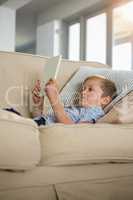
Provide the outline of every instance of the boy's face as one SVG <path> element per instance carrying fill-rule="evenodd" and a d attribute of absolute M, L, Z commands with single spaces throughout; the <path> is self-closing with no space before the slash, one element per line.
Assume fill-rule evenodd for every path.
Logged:
<path fill-rule="evenodd" d="M 103 106 L 104 102 L 104 98 L 105 98 L 107 97 L 102 97 L 103 93 L 103 91 L 101 87 L 100 86 L 100 80 L 98 79 L 89 79 L 91 80 L 86 80 L 83 84 L 81 93 L 81 97 L 80 102 L 81 106 L 85 107 L 94 106 Z"/>

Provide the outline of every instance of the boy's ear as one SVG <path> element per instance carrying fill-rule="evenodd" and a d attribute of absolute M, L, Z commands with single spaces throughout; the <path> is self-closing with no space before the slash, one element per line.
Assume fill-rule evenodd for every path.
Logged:
<path fill-rule="evenodd" d="M 105 106 L 109 104 L 111 102 L 112 98 L 109 96 L 105 96 L 107 97 L 102 97 L 101 102 L 102 105 Z"/>

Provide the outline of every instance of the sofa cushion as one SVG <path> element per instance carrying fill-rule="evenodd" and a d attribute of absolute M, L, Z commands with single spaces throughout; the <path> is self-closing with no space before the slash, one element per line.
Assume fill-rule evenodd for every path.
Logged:
<path fill-rule="evenodd" d="M 45 126 L 44 128 L 40 128 L 41 134 L 40 133 L 41 141 L 41 146 L 42 156 L 41 165 L 67 165 L 80 164 L 94 163 L 117 162 L 133 162 L 133 135 L 132 133 L 133 125 L 127 125 L 97 124 L 86 124 L 74 125 L 70 125 L 54 124 L 56 125 Z"/>
<path fill-rule="evenodd" d="M 40 160 L 40 149 L 39 132 L 36 125 L 34 121 L 30 119 L 21 117 L 13 113 L 4 110 L 0 110 L 0 162 L 0 169 L 22 170 L 27 170 L 32 168 L 36 166 Z"/>
<path fill-rule="evenodd" d="M 60 94 L 61 99 L 64 104 L 64 106 L 72 106 L 79 105 L 78 103 L 79 91 L 81 84 L 88 76 L 97 75 L 102 75 L 111 80 L 115 82 L 117 89 L 117 97 L 105 108 L 105 112 L 109 111 L 112 107 L 117 102 L 129 92 L 132 90 L 133 90 L 133 72 L 131 71 L 121 71 L 104 68 L 100 68 L 86 67 L 82 66 L 84 67 L 80 67 L 78 71 L 75 73 L 62 90 Z M 52 109 L 49 109 L 49 112 L 52 112 Z"/>
<path fill-rule="evenodd" d="M 118 102 L 115 105 L 106 115 L 99 119 L 98 119 L 97 123 L 133 123 L 133 92 L 132 90 L 129 94 L 124 97 Z"/>

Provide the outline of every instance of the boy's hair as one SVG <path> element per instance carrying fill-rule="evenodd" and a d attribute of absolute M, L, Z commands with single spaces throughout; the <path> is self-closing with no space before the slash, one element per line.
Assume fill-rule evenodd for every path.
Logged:
<path fill-rule="evenodd" d="M 115 83 L 112 81 L 107 79 L 106 77 L 98 75 L 94 75 L 94 76 L 87 77 L 84 82 L 84 83 L 89 80 L 95 79 L 100 81 L 100 86 L 103 91 L 103 95 L 101 96 L 110 96 L 113 100 L 117 95 L 117 89 Z"/>

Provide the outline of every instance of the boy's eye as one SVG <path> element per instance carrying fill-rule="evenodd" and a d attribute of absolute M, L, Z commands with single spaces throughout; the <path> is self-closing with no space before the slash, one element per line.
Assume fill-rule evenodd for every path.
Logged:
<path fill-rule="evenodd" d="M 88 88 L 89 91 L 92 91 L 92 88 Z"/>
<path fill-rule="evenodd" d="M 84 86 L 82 87 L 82 91 L 88 90 L 86 91 L 92 91 L 92 87 L 88 87 Z"/>

